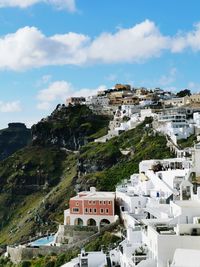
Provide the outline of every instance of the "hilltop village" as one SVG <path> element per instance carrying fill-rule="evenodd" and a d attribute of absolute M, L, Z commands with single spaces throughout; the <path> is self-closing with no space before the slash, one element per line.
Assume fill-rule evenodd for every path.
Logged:
<path fill-rule="evenodd" d="M 101 267 L 105 266 L 140 267 L 199 267 L 200 251 L 200 122 L 200 94 L 192 94 L 187 88 L 176 94 L 161 89 L 133 88 L 129 85 L 117 84 L 114 88 L 98 92 L 96 96 L 82 97 L 72 97 L 66 100 L 66 106 L 87 106 L 94 114 L 108 116 L 110 120 L 108 130 L 105 134 L 93 140 L 96 145 L 105 143 L 119 136 L 144 124 L 144 128 L 149 137 L 163 135 L 173 157 L 169 158 L 153 158 L 149 160 L 140 160 L 137 173 L 132 173 L 130 177 L 120 182 L 112 192 L 108 190 L 99 191 L 93 186 L 84 191 L 77 190 L 76 194 L 69 199 L 69 208 L 63 211 L 63 224 L 59 225 L 58 230 L 54 235 L 17 246 L 8 246 L 6 254 L 15 264 L 33 259 L 39 255 L 45 256 L 53 253 L 58 254 L 79 248 L 79 254 L 62 267 Z M 98 251 L 85 251 L 85 245 L 97 238 L 106 231 L 111 232 L 118 238 L 111 244 L 109 249 Z M 122 155 L 134 155 L 136 149 L 131 144 L 120 150 Z M 63 105 L 58 105 L 57 110 L 61 109 Z"/>

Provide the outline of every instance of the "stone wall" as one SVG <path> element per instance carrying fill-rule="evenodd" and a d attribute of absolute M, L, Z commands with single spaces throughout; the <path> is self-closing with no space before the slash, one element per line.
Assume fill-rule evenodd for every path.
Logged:
<path fill-rule="evenodd" d="M 55 241 L 56 243 L 69 244 L 78 242 L 87 238 L 87 237 L 92 235 L 98 231 L 98 228 L 96 227 L 91 226 L 87 227 L 79 226 L 59 225 L 59 228 L 55 238 Z"/>
<path fill-rule="evenodd" d="M 34 257 L 36 257 L 39 255 L 45 256 L 54 253 L 58 255 L 58 254 L 65 253 L 70 250 L 75 249 L 79 249 L 83 248 L 86 244 L 92 241 L 105 232 L 114 230 L 119 223 L 119 221 L 116 221 L 115 223 L 108 225 L 100 230 L 100 232 L 98 232 L 89 236 L 89 232 L 87 235 L 88 237 L 82 240 L 69 244 L 65 244 L 61 246 L 50 246 L 30 247 L 25 246 L 11 247 L 7 247 L 7 251 L 10 257 L 11 261 L 15 264 L 17 264 L 25 260 L 30 260 Z M 65 230 L 64 228 L 61 229 Z"/>
<path fill-rule="evenodd" d="M 45 256 L 53 253 L 58 254 L 64 253 L 66 252 L 68 248 L 65 246 L 57 247 L 59 246 L 41 246 L 37 248 L 35 247 L 30 247 L 21 246 L 17 247 L 9 247 L 8 246 L 7 251 L 10 256 L 11 261 L 16 264 L 20 263 L 21 261 L 33 259 L 31 258 L 36 257 L 39 255 Z"/>

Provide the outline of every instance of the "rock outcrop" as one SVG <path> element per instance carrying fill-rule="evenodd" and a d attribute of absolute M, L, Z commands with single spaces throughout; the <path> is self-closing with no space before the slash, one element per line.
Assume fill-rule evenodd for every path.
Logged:
<path fill-rule="evenodd" d="M 78 150 L 82 146 L 93 140 L 92 135 L 108 125 L 108 118 L 104 116 L 95 115 L 85 106 L 71 106 L 67 107 L 63 105 L 58 105 L 51 115 L 41 121 L 32 127 L 32 141 L 33 145 L 48 146 L 54 146 L 71 150 Z"/>
<path fill-rule="evenodd" d="M 31 139 L 31 130 L 27 128 L 25 124 L 21 123 L 9 123 L 8 126 L 8 128 L 1 130 L 0 131 L 0 160 L 4 160 L 5 159 L 14 153 L 18 150 L 26 146 L 30 143 Z"/>

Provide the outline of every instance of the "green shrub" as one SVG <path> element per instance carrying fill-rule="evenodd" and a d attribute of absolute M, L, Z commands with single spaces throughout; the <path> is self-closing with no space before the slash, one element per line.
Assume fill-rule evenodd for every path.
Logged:
<path fill-rule="evenodd" d="M 21 263 L 21 267 L 30 267 L 31 266 L 31 262 L 29 261 L 24 261 Z"/>

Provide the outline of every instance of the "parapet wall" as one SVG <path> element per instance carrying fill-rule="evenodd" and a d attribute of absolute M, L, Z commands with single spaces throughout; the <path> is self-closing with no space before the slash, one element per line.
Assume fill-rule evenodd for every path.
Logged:
<path fill-rule="evenodd" d="M 60 247 L 56 246 L 42 246 L 37 248 L 31 247 L 24 247 L 21 246 L 17 247 L 9 247 L 8 246 L 7 251 L 10 256 L 11 261 L 15 264 L 17 264 L 21 262 L 21 261 L 33 259 L 31 258 L 36 257 L 39 255 L 45 256 L 53 253 L 57 254 L 64 253 L 67 251 L 67 247 L 63 246 Z"/>
<path fill-rule="evenodd" d="M 58 243 L 65 244 L 69 244 L 79 242 L 82 240 L 84 240 L 89 236 L 91 236 L 97 232 L 98 232 L 98 228 L 96 227 L 91 226 L 87 227 L 83 226 L 75 226 L 61 225 L 60 224 L 59 229 L 56 235 L 55 242 Z"/>

